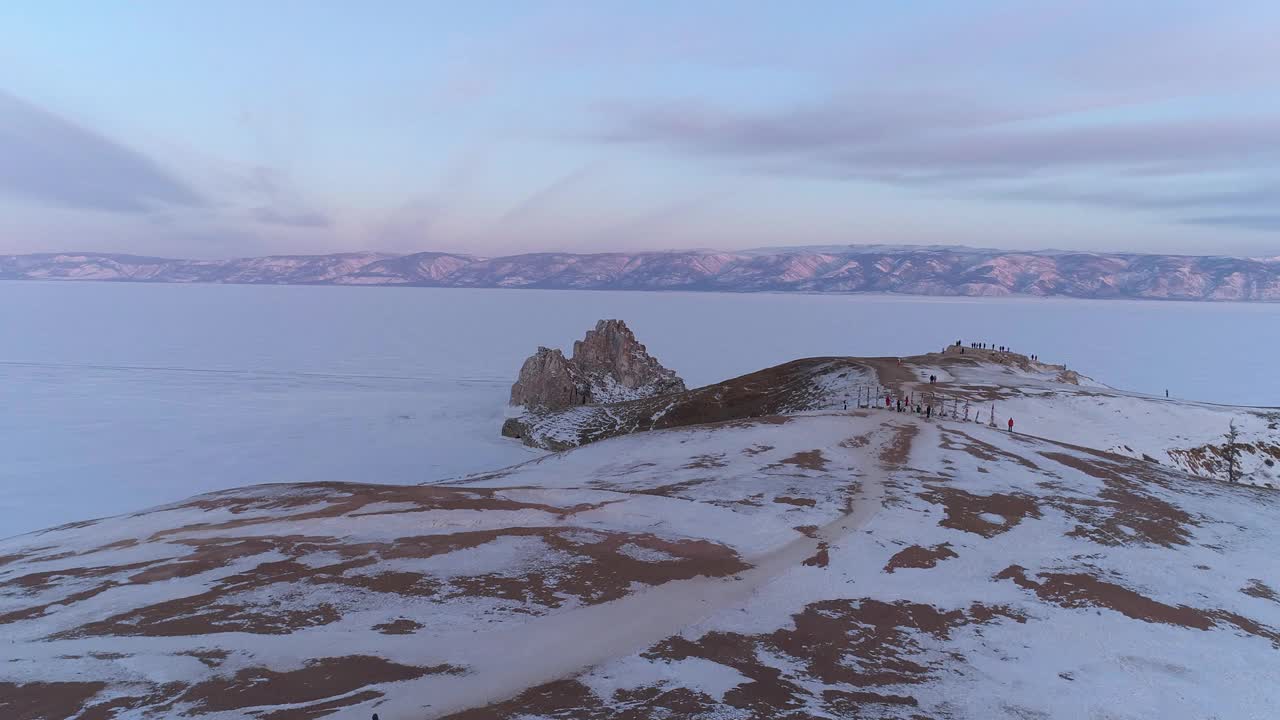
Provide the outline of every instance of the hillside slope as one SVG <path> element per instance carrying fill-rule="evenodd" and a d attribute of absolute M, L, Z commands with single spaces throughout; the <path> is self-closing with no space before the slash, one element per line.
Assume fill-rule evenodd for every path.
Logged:
<path fill-rule="evenodd" d="M 1280 489 L 1280 408 L 1244 407 L 1165 398 L 1108 387 L 1056 365 L 1028 361 L 1022 354 L 970 350 L 960 355 L 955 347 L 943 353 L 921 356 L 906 362 L 917 379 L 899 385 L 910 391 L 931 395 L 949 411 L 969 404 L 971 412 L 987 420 L 993 406 L 999 427 L 1013 417 L 1019 432 L 1154 462 L 1207 478 L 1226 479 L 1225 436 L 1232 422 L 1238 427 L 1241 482 Z M 939 380 L 930 388 L 921 379 L 931 374 Z"/>
<path fill-rule="evenodd" d="M 810 358 L 795 361 L 700 388 L 622 402 L 579 406 L 551 411 L 534 408 L 519 408 L 516 415 L 507 419 L 502 428 L 503 435 L 521 440 L 529 446 L 559 451 L 607 438 L 644 431 L 823 409 L 846 409 L 858 388 L 877 385 L 874 369 L 867 362 L 849 358 Z"/>
<path fill-rule="evenodd" d="M 1280 597 L 1272 569 L 1280 537 L 1280 494 L 1261 488 L 1208 482 L 1156 464 L 964 422 L 881 410 L 773 416 L 626 435 L 448 485 L 416 487 L 334 484 L 264 486 L 197 497 L 184 503 L 0 541 L 0 621 L 9 662 L 0 663 L 0 715 L 9 718 L 366 718 L 375 711 L 385 720 L 432 718 L 889 718 L 1268 717 L 1280 699 L 1274 668 L 1280 644 Z"/>
<path fill-rule="evenodd" d="M 1155 397 L 1108 387 L 1060 366 L 1036 361 L 1018 353 L 949 348 L 945 352 L 900 358 L 812 358 L 795 361 L 694 390 L 630 402 L 580 406 L 553 412 L 530 410 L 507 420 L 502 433 L 536 447 L 561 450 L 632 432 L 796 412 L 855 408 L 874 397 L 878 405 L 885 395 L 906 399 L 908 406 L 929 406 L 949 420 L 990 425 L 993 412 L 1000 428 L 1012 417 L 1019 432 L 1154 462 L 1207 478 L 1226 478 L 1225 435 L 1233 421 L 1238 429 L 1242 482 L 1280 489 L 1280 408 L 1250 408 Z"/>

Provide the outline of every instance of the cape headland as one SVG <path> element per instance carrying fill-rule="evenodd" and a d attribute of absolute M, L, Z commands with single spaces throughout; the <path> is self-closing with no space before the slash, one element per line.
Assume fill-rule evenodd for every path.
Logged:
<path fill-rule="evenodd" d="M 1280 700 L 1273 673 L 1280 644 L 1280 583 L 1272 576 L 1280 534 L 1276 409 L 1223 406 L 1124 392 L 1026 354 L 959 345 L 917 356 L 806 358 L 692 390 L 655 361 L 621 322 L 601 322 L 568 357 L 543 350 L 525 365 L 511 399 L 525 403 L 520 440 L 559 451 L 498 471 L 417 486 L 340 482 L 259 485 L 0 540 L 0 627 L 9 662 L 0 663 L 0 716 L 17 720 L 139 718 L 302 720 L 379 716 L 384 720 L 578 718 L 886 718 L 1267 717 Z"/>

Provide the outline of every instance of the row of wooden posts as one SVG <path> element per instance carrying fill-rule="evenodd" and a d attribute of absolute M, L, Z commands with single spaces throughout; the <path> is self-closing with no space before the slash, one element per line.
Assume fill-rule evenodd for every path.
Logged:
<path fill-rule="evenodd" d="M 984 414 L 982 407 L 975 408 L 968 400 L 962 401 L 958 398 L 943 398 L 932 392 L 914 391 L 905 394 L 880 385 L 858 385 L 855 406 L 860 409 L 872 408 L 889 409 L 896 409 L 898 401 L 901 400 L 905 411 L 915 412 L 918 406 L 923 414 L 926 408 L 932 408 L 931 415 L 981 423 Z M 995 407 L 993 403 L 986 415 L 987 424 L 995 428 Z M 890 404 L 885 404 L 887 398 Z"/>

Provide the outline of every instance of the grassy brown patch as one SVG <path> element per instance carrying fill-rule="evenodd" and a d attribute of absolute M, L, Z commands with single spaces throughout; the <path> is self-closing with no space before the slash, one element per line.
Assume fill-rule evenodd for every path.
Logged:
<path fill-rule="evenodd" d="M 988 538 L 1007 532 L 1027 518 L 1040 518 L 1041 514 L 1036 496 L 1020 493 L 993 493 L 989 495 L 975 495 L 954 487 L 939 485 L 929 485 L 926 492 L 920 493 L 920 497 L 932 503 L 942 505 L 945 511 L 945 518 L 939 522 L 939 526 L 976 534 Z M 1003 522 L 996 522 L 986 519 L 983 515 L 1000 517 Z"/>
<path fill-rule="evenodd" d="M 935 567 L 939 561 L 959 556 L 951 548 L 950 543 L 943 543 L 929 547 L 913 545 L 900 551 L 892 556 L 884 568 L 884 572 L 891 573 L 900 568 L 914 568 L 925 569 Z"/>

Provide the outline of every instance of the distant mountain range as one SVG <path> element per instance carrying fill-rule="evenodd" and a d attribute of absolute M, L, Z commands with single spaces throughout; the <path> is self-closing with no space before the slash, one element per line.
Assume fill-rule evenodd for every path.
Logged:
<path fill-rule="evenodd" d="M 990 249 L 869 245 L 771 248 L 733 252 L 687 251 L 588 254 L 536 253 L 492 258 L 437 252 L 407 254 L 357 253 L 305 256 L 273 256 L 225 260 L 187 260 L 98 253 L 35 254 L 0 256 L 0 279 L 266 284 L 384 285 L 443 287 L 755 292 L 772 291 L 853 293 L 870 292 L 941 296 L 1004 296 L 1008 295 L 1195 300 L 1280 301 L 1280 257 L 1253 258 L 1055 251 L 1015 252 Z"/>

